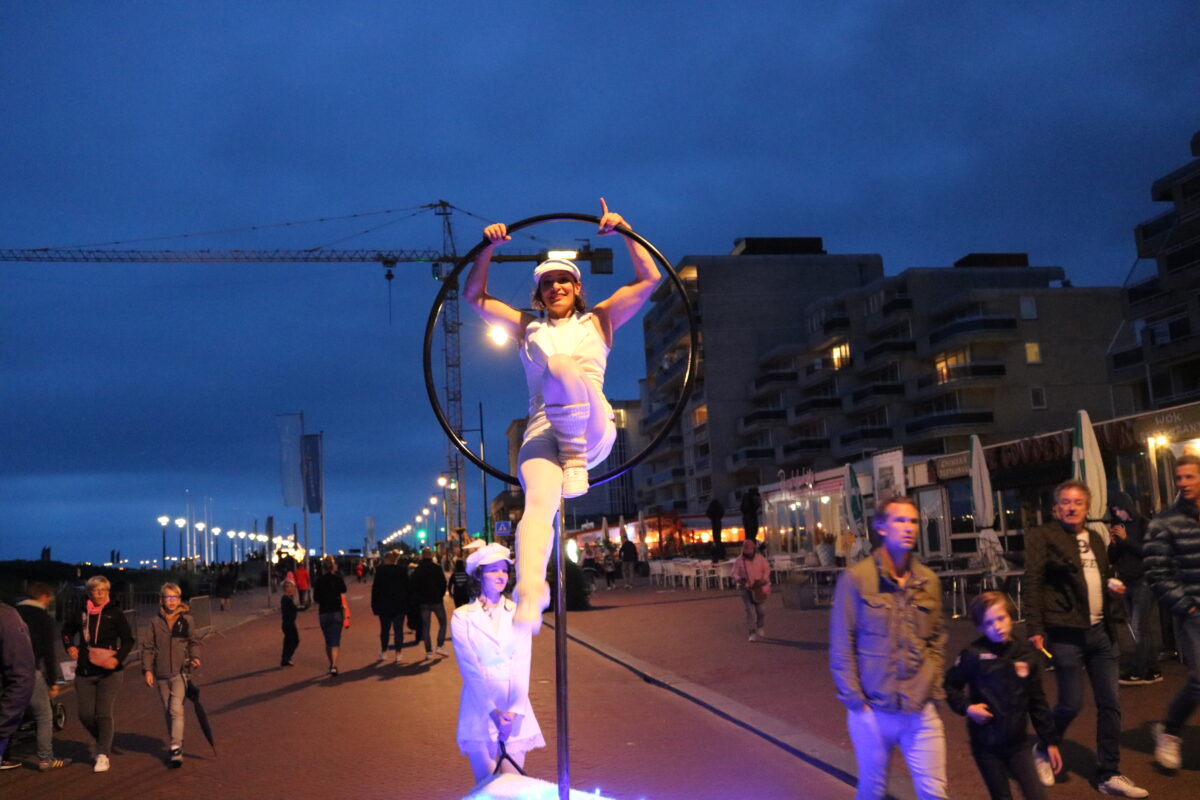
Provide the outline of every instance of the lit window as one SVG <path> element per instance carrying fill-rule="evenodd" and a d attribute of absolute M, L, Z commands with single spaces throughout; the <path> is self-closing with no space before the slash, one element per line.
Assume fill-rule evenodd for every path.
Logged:
<path fill-rule="evenodd" d="M 1042 361 L 1040 350 L 1040 344 L 1036 342 L 1025 342 L 1025 348 L 1026 364 L 1040 364 Z"/>
<path fill-rule="evenodd" d="M 969 361 L 969 355 L 967 349 L 960 349 L 935 356 L 935 369 L 938 384 L 944 384 L 956 377 L 954 368 L 967 365 Z"/>
<path fill-rule="evenodd" d="M 850 358 L 850 351 L 848 343 L 843 343 L 832 348 L 830 352 L 830 360 L 834 369 L 841 369 L 849 364 Z"/>
<path fill-rule="evenodd" d="M 707 405 L 701 405 L 691 412 L 693 427 L 698 427 L 705 424 L 707 421 Z"/>

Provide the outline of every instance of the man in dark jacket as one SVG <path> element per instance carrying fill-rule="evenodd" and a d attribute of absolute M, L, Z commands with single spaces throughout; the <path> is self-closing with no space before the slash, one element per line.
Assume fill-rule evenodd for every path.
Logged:
<path fill-rule="evenodd" d="M 625 589 L 633 589 L 632 582 L 636 571 L 636 567 L 639 560 L 639 554 L 636 546 L 623 531 L 621 535 L 622 540 L 622 544 L 619 549 L 618 553 L 621 563 L 622 573 Z"/>
<path fill-rule="evenodd" d="M 420 561 L 411 576 L 412 589 L 420 604 L 423 643 L 426 651 L 426 659 L 431 659 L 435 653 L 442 657 L 450 655 L 444 648 L 447 624 L 444 599 L 447 589 L 446 577 L 440 566 L 434 561 L 432 550 L 427 547 L 422 549 Z M 439 624 L 438 638 L 436 651 L 432 649 L 430 623 L 431 614 L 437 617 Z"/>
<path fill-rule="evenodd" d="M 1054 522 L 1030 530 L 1026 536 L 1025 606 L 1029 639 L 1035 648 L 1052 655 L 1059 696 L 1053 712 L 1059 736 L 1064 738 L 1066 729 L 1081 710 L 1085 673 L 1091 683 L 1097 716 L 1097 789 L 1104 794 L 1128 797 L 1148 797 L 1148 793 L 1119 773 L 1121 714 L 1118 686 L 1119 669 L 1116 625 L 1125 618 L 1119 598 L 1125 587 L 1115 580 L 1103 536 L 1085 525 L 1091 490 L 1081 481 L 1069 480 L 1055 487 Z M 1046 787 L 1055 784 L 1053 769 L 1045 752 L 1035 748 L 1039 778 Z"/>
<path fill-rule="evenodd" d="M 1124 607 L 1130 626 L 1124 630 L 1133 634 L 1121 636 L 1121 667 L 1119 683 L 1123 685 L 1138 685 L 1162 682 L 1162 675 L 1158 668 L 1158 612 L 1152 589 L 1144 578 L 1143 547 L 1147 522 L 1138 514 L 1130 496 L 1123 492 L 1116 492 L 1110 498 L 1109 507 L 1112 515 L 1108 556 L 1117 578 L 1125 584 Z"/>
<path fill-rule="evenodd" d="M 403 643 L 404 614 L 409 592 L 409 579 L 406 567 L 398 564 L 400 552 L 393 550 L 384 555 L 383 563 L 376 571 L 373 579 L 371 597 L 372 613 L 379 617 L 380 631 L 380 650 L 377 661 L 384 661 L 394 629 L 394 663 L 398 665 L 402 663 L 401 650 Z"/>
<path fill-rule="evenodd" d="M 33 694 L 36 670 L 34 654 L 27 627 L 18 612 L 8 605 L 0 602 L 0 770 L 18 767 L 19 763 L 3 759 L 12 736 L 18 727 Z"/>
<path fill-rule="evenodd" d="M 53 599 L 53 588 L 45 583 L 32 583 L 27 590 L 28 598 L 17 605 L 17 610 L 28 629 L 34 653 L 36 670 L 34 691 L 30 703 L 34 715 L 36 727 L 38 767 L 41 772 L 66 766 L 71 759 L 55 759 L 53 751 L 53 700 L 59 693 L 58 681 L 60 674 L 54 643 L 58 637 L 54 622 L 47 611 Z"/>
<path fill-rule="evenodd" d="M 1146 577 L 1162 605 L 1178 620 L 1178 645 L 1188 664 L 1188 680 L 1172 701 L 1163 720 L 1153 727 L 1156 760 L 1165 768 L 1174 770 L 1180 768 L 1182 727 L 1200 702 L 1200 523 L 1197 518 L 1200 510 L 1200 457 L 1186 454 L 1178 459 L 1175 469 L 1175 483 L 1180 495 L 1173 505 L 1154 517 L 1149 526 L 1145 548 Z"/>

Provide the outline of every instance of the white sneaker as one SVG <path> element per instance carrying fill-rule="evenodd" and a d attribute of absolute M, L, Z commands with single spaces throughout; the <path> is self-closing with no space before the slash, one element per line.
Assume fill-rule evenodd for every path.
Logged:
<path fill-rule="evenodd" d="M 1037 776 L 1042 785 L 1048 787 L 1053 787 L 1055 784 L 1055 776 L 1053 768 L 1047 755 L 1035 744 L 1033 747 L 1033 755 Z"/>
<path fill-rule="evenodd" d="M 1149 792 L 1135 785 L 1126 776 L 1117 774 L 1112 776 L 1097 786 L 1098 791 L 1102 794 L 1133 798 L 1144 798 L 1149 796 Z"/>
<path fill-rule="evenodd" d="M 381 662 L 385 660 L 386 656 L 386 654 L 384 651 L 380 651 L 377 656 L 377 662 Z"/>
<path fill-rule="evenodd" d="M 748 642 L 757 642 L 759 637 L 758 638 L 758 634 L 751 632 L 748 637 Z"/>
<path fill-rule="evenodd" d="M 1166 769 L 1175 770 L 1179 769 L 1181 765 L 1181 737 L 1166 733 L 1164 725 L 1160 722 L 1152 725 L 1152 734 L 1155 745 L 1154 756 L 1159 765 Z"/>
<path fill-rule="evenodd" d="M 397 654 L 394 661 L 394 665 L 399 666 L 403 664 L 402 657 L 398 654 Z"/>
<path fill-rule="evenodd" d="M 108 756 L 100 753 L 96 758 L 93 768 L 93 772 L 98 773 L 105 772 L 110 769 L 110 764 Z"/>
<path fill-rule="evenodd" d="M 449 652 L 442 647 L 438 647 L 434 652 L 439 656 L 444 657 L 449 657 Z"/>
<path fill-rule="evenodd" d="M 567 500 L 585 495 L 589 489 L 588 474 L 586 467 L 568 467 L 563 470 L 563 481 L 562 496 Z"/>

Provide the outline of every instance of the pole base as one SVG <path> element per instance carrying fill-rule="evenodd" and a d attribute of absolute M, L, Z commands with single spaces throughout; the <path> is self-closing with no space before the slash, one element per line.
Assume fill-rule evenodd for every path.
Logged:
<path fill-rule="evenodd" d="M 462 800 L 557 800 L 560 792 L 555 784 L 534 778 L 510 773 L 491 776 L 479 784 Z M 612 800 L 596 792 L 588 792 L 572 789 L 569 796 L 574 800 Z"/>

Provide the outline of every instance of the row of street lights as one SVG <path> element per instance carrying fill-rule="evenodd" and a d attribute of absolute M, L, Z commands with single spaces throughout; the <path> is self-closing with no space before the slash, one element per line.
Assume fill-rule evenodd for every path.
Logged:
<path fill-rule="evenodd" d="M 414 550 L 426 544 L 427 529 L 419 527 L 423 522 L 432 518 L 432 541 L 437 542 L 439 503 L 443 522 L 446 518 L 446 490 L 457 490 L 457 481 L 442 475 L 437 478 L 436 484 L 442 489 L 442 499 L 432 494 L 428 499 L 428 505 L 422 507 L 420 512 L 414 516 L 414 522 L 405 525 L 394 531 L 382 540 L 381 544 L 386 545 L 408 534 L 416 532 Z"/>
<path fill-rule="evenodd" d="M 230 556 L 233 561 L 238 560 L 240 543 L 240 556 L 244 559 L 246 555 L 246 543 L 266 545 L 269 541 L 277 545 L 288 540 L 280 536 L 270 537 L 266 535 L 242 530 L 224 529 L 218 526 L 209 526 L 201 520 L 193 524 L 194 531 L 202 535 L 207 531 L 213 538 L 214 559 L 219 544 L 221 533 L 225 533 L 230 542 Z M 172 521 L 168 515 L 162 515 L 156 519 L 162 529 L 162 563 L 164 568 L 169 561 L 193 563 L 196 557 L 194 543 L 189 540 L 187 549 L 192 555 L 185 555 L 184 535 L 188 524 L 187 518 L 179 517 L 172 520 L 179 530 L 179 556 L 171 558 L 167 557 L 167 530 Z"/>

